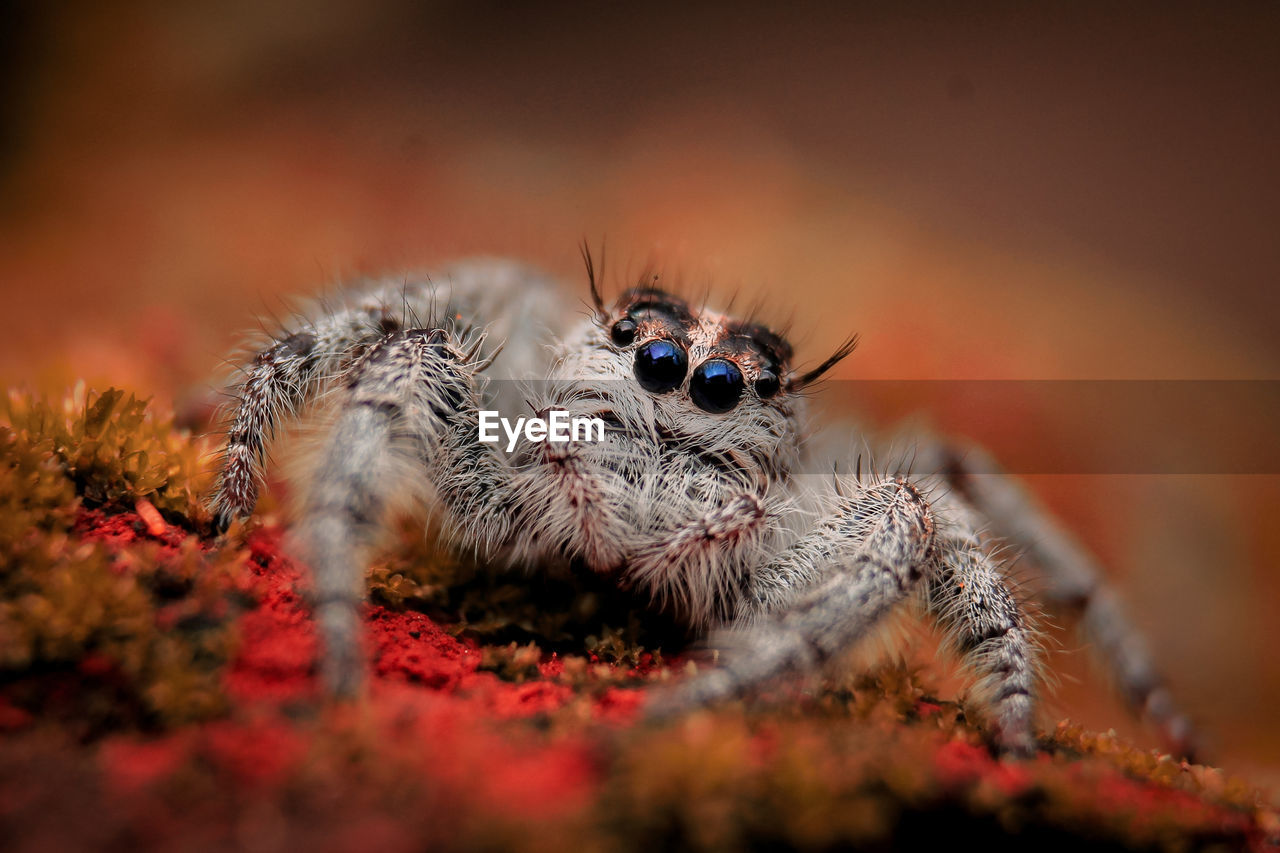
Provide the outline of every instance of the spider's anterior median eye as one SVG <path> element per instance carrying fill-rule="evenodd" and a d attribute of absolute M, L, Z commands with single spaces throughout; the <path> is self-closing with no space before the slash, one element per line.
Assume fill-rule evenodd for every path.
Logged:
<path fill-rule="evenodd" d="M 613 342 L 619 346 L 626 346 L 633 343 L 638 326 L 635 321 L 629 318 L 624 318 L 617 321 L 612 327 L 610 331 L 610 335 Z"/>
<path fill-rule="evenodd" d="M 636 352 L 634 372 L 639 383 L 645 390 L 655 393 L 664 393 L 680 385 L 687 371 L 687 355 L 681 347 L 671 341 L 658 339 L 648 342 L 639 348 Z"/>
<path fill-rule="evenodd" d="M 702 363 L 694 372 L 690 385 L 690 395 L 695 405 L 707 412 L 718 414 L 729 411 L 737 405 L 744 388 L 744 380 L 741 372 L 735 364 L 723 359 L 712 359 Z"/>

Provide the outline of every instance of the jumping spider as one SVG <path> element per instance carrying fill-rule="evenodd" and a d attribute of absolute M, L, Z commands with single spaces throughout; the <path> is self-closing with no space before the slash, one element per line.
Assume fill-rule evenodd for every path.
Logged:
<path fill-rule="evenodd" d="M 590 255 L 584 251 L 593 304 L 590 315 L 575 322 L 558 286 L 535 270 L 506 260 L 472 260 L 444 269 L 438 276 L 365 280 L 283 332 L 248 365 L 240 383 L 212 509 L 221 525 L 252 512 L 258 495 L 266 442 L 283 422 L 324 395 L 334 416 L 304 489 L 296 537 L 313 573 L 316 613 L 324 644 L 323 676 L 333 695 L 359 692 L 366 667 L 358 652 L 364 559 L 384 529 L 392 503 L 415 491 L 441 511 L 452 546 L 523 566 L 571 565 L 644 592 L 725 651 L 720 665 L 676 685 L 649 703 L 653 713 L 670 713 L 742 694 L 786 674 L 813 670 L 859 641 L 897 605 L 917 599 L 972 670 L 1001 751 L 1022 756 L 1032 751 L 1038 651 L 1033 630 L 991 547 L 997 536 L 1041 569 L 1048 600 L 1075 608 L 1128 700 L 1185 752 L 1189 731 L 1093 560 L 982 455 L 926 441 L 915 450 L 913 469 L 932 473 L 832 474 L 857 468 L 854 460 L 832 460 L 823 476 L 813 476 L 805 392 L 854 347 L 852 339 L 812 370 L 797 370 L 788 341 L 764 326 L 701 309 L 647 284 L 627 290 L 610 308 L 602 299 Z M 560 411 L 605 422 L 601 441 L 523 443 L 513 451 L 476 440 L 481 407 L 509 414 Z"/>

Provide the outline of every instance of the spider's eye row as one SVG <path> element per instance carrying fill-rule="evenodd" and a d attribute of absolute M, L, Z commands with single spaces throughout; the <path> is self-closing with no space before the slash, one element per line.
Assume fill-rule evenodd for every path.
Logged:
<path fill-rule="evenodd" d="M 762 399 L 769 399 L 776 395 L 780 389 L 780 380 L 776 373 L 766 368 L 761 370 L 754 384 L 754 388 L 758 396 Z"/>
<path fill-rule="evenodd" d="M 745 389 L 745 380 L 739 367 L 731 360 L 715 358 L 703 362 L 694 371 L 690 380 L 689 394 L 694 404 L 707 413 L 718 414 L 728 412 L 737 406 Z M 686 351 L 677 343 L 662 338 L 646 342 L 635 351 L 634 373 L 640 385 L 650 393 L 665 393 L 681 385 L 688 371 L 688 357 Z M 777 392 L 779 383 L 776 375 L 766 369 L 755 383 L 757 393 L 768 398 Z M 616 323 L 611 333 L 616 343 L 618 326 L 626 320 Z"/>
<path fill-rule="evenodd" d="M 635 321 L 629 318 L 623 318 L 614 323 L 610 331 L 610 336 L 615 345 L 622 346 L 626 346 L 630 344 L 634 341 L 636 333 L 638 327 Z"/>
<path fill-rule="evenodd" d="M 694 371 L 690 384 L 690 395 L 695 405 L 707 412 L 717 414 L 729 411 L 735 407 L 739 401 L 745 385 L 742 373 L 733 362 L 723 359 L 710 359 L 699 365 Z"/>
<path fill-rule="evenodd" d="M 687 372 L 687 355 L 683 348 L 669 340 L 658 339 L 646 343 L 637 349 L 635 357 L 634 372 L 639 383 L 644 389 L 653 393 L 664 393 L 673 389 L 681 384 Z"/>

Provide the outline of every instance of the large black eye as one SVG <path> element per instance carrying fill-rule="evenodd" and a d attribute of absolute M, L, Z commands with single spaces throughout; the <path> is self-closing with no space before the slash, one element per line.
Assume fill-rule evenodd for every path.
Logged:
<path fill-rule="evenodd" d="M 729 361 L 721 359 L 714 359 L 703 362 L 695 371 L 690 383 L 690 395 L 695 405 L 707 412 L 718 414 L 729 411 L 737 405 L 744 388 L 744 379 L 736 365 Z"/>
<path fill-rule="evenodd" d="M 681 384 L 687 371 L 687 355 L 681 347 L 671 341 L 658 339 L 651 341 L 641 346 L 636 352 L 634 371 L 639 384 L 646 390 L 655 393 L 663 393 L 671 390 Z"/>

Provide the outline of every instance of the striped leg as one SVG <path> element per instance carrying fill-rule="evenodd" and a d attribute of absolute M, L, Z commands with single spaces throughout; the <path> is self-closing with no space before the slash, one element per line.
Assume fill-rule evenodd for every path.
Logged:
<path fill-rule="evenodd" d="M 1096 560 L 1040 507 L 1028 493 L 984 453 L 974 448 L 962 454 L 941 444 L 923 448 L 915 463 L 918 469 L 939 471 L 955 494 L 971 505 L 996 535 L 1005 540 L 1044 572 L 1046 601 L 1078 613 L 1082 632 L 1092 641 L 1128 704 L 1156 728 L 1172 749 L 1188 758 L 1194 758 L 1194 731 L 1189 721 L 1177 708 L 1142 639 L 1127 616 L 1118 597 L 1106 584 Z"/>
<path fill-rule="evenodd" d="M 220 528 L 251 513 L 260 491 L 266 447 L 275 431 L 344 374 L 361 354 L 388 334 L 416 326 L 441 327 L 458 339 L 469 338 L 483 328 L 489 333 L 480 357 L 494 359 L 490 377 L 503 377 L 514 368 L 524 372 L 545 362 L 546 343 L 566 313 L 555 285 L 538 271 L 515 262 L 478 258 L 443 269 L 438 277 L 390 278 L 358 283 L 338 296 L 336 305 L 314 305 L 294 327 L 283 330 L 244 370 L 244 377 L 231 392 L 237 404 L 228 429 L 219 479 L 209 506 Z"/>
<path fill-rule="evenodd" d="M 762 614 L 750 624 L 719 636 L 724 652 L 722 666 L 683 684 L 651 703 L 650 714 L 661 716 L 740 695 L 784 675 L 813 670 L 856 643 L 916 586 L 930 566 L 929 553 L 933 540 L 933 515 L 920 493 L 911 484 L 900 480 L 875 484 L 839 501 L 835 514 L 822 522 L 793 547 L 757 573 L 754 596 Z"/>
<path fill-rule="evenodd" d="M 219 479 L 210 504 L 217 525 L 222 529 L 233 520 L 251 514 L 260 490 L 266 446 L 276 430 L 311 401 L 367 347 L 387 334 L 404 327 L 409 304 L 404 286 L 388 286 L 384 292 L 371 294 L 349 305 L 301 322 L 294 330 L 284 330 L 270 347 L 257 354 L 233 393 L 237 403 L 228 431 Z"/>
<path fill-rule="evenodd" d="M 952 498 L 937 503 L 940 519 L 936 536 L 937 570 L 930 575 L 926 599 L 950 645 L 978 677 L 978 699 L 989 707 L 1002 752 L 1025 756 L 1034 750 L 1032 736 L 1038 648 L 1033 640 L 1035 632 L 1004 579 L 989 550 L 981 540 L 972 513 Z"/>
<path fill-rule="evenodd" d="M 477 454 L 474 441 L 476 418 L 474 379 L 476 365 L 444 331 L 411 330 L 387 336 L 356 364 L 315 474 L 305 489 L 302 518 L 295 532 L 302 554 L 312 570 L 317 616 L 323 641 L 323 674 L 330 693 L 345 697 L 358 693 L 365 669 L 359 650 L 359 603 L 364 599 L 363 574 L 365 553 L 383 531 L 386 511 L 397 498 L 427 486 L 439 478 L 436 464 L 450 456 L 457 435 L 469 435 L 473 465 L 489 464 L 485 471 L 496 491 L 484 494 L 498 503 L 509 502 L 512 493 L 496 488 L 510 480 L 499 477 L 506 464 L 493 454 Z"/>

